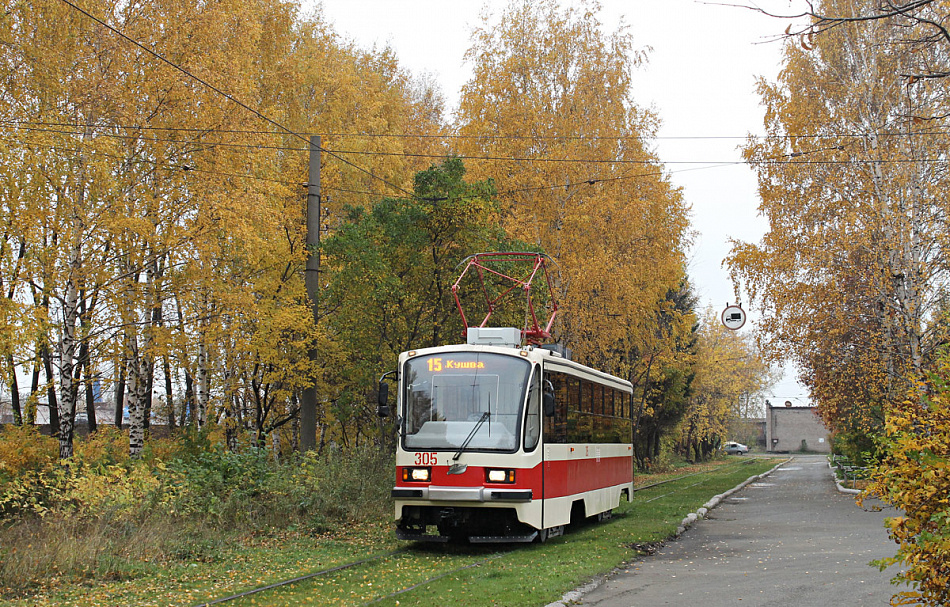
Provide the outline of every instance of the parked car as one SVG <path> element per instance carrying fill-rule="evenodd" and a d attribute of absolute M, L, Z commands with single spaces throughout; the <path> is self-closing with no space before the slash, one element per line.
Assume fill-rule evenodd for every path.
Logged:
<path fill-rule="evenodd" d="M 749 452 L 749 448 L 745 445 L 737 442 L 726 442 L 722 450 L 727 454 L 743 455 Z"/>

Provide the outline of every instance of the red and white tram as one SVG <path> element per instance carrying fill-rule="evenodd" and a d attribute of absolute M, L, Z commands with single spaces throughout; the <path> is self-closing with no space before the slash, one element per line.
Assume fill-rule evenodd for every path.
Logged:
<path fill-rule="evenodd" d="M 571 361 L 552 346 L 521 345 L 520 329 L 468 328 L 468 343 L 403 352 L 398 359 L 396 408 L 399 437 L 396 454 L 395 515 L 398 537 L 405 540 L 442 541 L 454 538 L 478 542 L 528 542 L 560 535 L 571 521 L 594 516 L 605 519 L 624 497 L 629 500 L 633 492 L 633 464 L 631 406 L 632 387 L 629 382 Z M 381 382 L 380 411 L 387 413 L 388 386 Z"/>

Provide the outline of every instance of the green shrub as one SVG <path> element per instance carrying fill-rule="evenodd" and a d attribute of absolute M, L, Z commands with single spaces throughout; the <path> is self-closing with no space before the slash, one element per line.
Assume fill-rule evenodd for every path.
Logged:
<path fill-rule="evenodd" d="M 272 451 L 249 447 L 230 453 L 207 432 L 188 432 L 174 440 L 161 441 L 161 459 L 154 450 L 138 460 L 127 457 L 127 439 L 121 431 L 108 429 L 78 443 L 74 459 L 58 461 L 54 444 L 51 456 L 45 455 L 43 438 L 24 432 L 7 436 L 6 450 L 25 443 L 29 447 L 0 486 L 0 512 L 5 522 L 0 531 L 0 588 L 24 589 L 48 577 L 65 575 L 90 579 L 119 578 L 136 575 L 143 561 L 216 560 L 229 543 L 267 529 L 299 528 L 322 534 L 354 523 L 390 517 L 394 467 L 392 456 L 371 447 L 345 450 L 329 449 L 322 455 L 311 453 L 277 461 Z"/>
<path fill-rule="evenodd" d="M 880 455 L 875 435 L 860 431 L 849 431 L 836 434 L 832 440 L 832 453 L 845 456 L 856 466 L 863 467 L 878 460 Z"/>
<path fill-rule="evenodd" d="M 0 492 L 5 483 L 24 475 L 31 474 L 47 468 L 58 459 L 58 441 L 54 438 L 42 435 L 36 426 L 23 426 L 5 425 L 0 432 Z"/>

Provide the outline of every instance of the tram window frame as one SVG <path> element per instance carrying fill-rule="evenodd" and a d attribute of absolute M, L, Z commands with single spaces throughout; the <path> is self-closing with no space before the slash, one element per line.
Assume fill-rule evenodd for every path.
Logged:
<path fill-rule="evenodd" d="M 536 366 L 532 373 L 525 407 L 524 424 L 522 442 L 524 453 L 533 452 L 540 442 L 543 430 L 541 419 L 541 368 Z"/>
<path fill-rule="evenodd" d="M 630 395 L 618 387 L 569 374 L 561 371 L 545 369 L 543 379 L 551 381 L 555 389 L 555 415 L 551 418 L 545 417 L 542 426 L 544 441 L 549 444 L 566 443 L 629 443 L 632 439 L 632 420 L 621 415 L 626 402 L 629 410 Z M 607 409 L 609 401 L 612 407 Z"/>
<path fill-rule="evenodd" d="M 574 410 L 578 411 L 582 410 L 584 401 L 583 392 L 583 383 L 581 379 L 565 374 L 565 380 L 568 386 L 568 410 Z"/>
<path fill-rule="evenodd" d="M 562 373 L 545 371 L 544 379 L 551 381 L 554 388 L 555 400 L 555 414 L 551 417 L 545 417 L 543 422 L 542 433 L 546 443 L 562 444 L 567 442 L 568 430 L 568 409 L 570 398 L 570 376 Z"/>

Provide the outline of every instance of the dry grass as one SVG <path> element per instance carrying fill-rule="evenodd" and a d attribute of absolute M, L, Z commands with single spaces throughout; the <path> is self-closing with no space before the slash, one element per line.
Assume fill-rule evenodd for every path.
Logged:
<path fill-rule="evenodd" d="M 647 485 L 680 477 L 685 475 L 711 471 L 725 466 L 743 462 L 749 460 L 743 460 L 736 458 L 721 458 L 703 462 L 669 467 L 660 472 L 644 473 L 638 471 L 635 475 L 635 486 L 638 487 Z"/>
<path fill-rule="evenodd" d="M 22 519 L 0 529 L 0 577 L 0 592 L 7 597 L 21 595 L 46 587 L 92 580 L 102 581 L 134 578 L 144 572 L 143 564 L 186 559 L 197 561 L 214 560 L 217 550 L 224 545 L 220 532 L 213 532 L 166 518 L 147 519 L 138 525 L 114 525 L 106 518 L 77 521 L 64 516 L 55 517 Z"/>
<path fill-rule="evenodd" d="M 369 448 L 275 462 L 270 452 L 250 450 L 234 454 L 212 446 L 188 449 L 185 441 L 178 447 L 182 455 L 169 461 L 146 459 L 133 461 L 116 456 L 115 437 L 107 436 L 83 448 L 74 460 L 65 465 L 55 462 L 38 471 L 22 465 L 19 475 L 5 474 L 0 483 L 0 597 L 22 597 L 65 585 L 94 584 L 149 575 L 157 565 L 214 563 L 251 535 L 271 529 L 297 529 L 314 534 L 390 515 L 388 492 L 393 468 L 391 457 Z"/>

